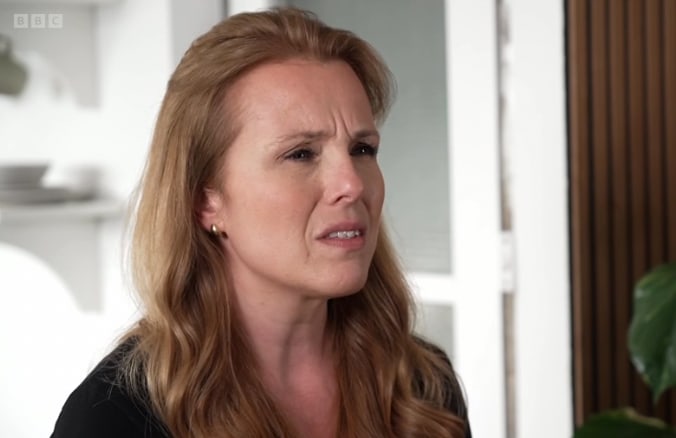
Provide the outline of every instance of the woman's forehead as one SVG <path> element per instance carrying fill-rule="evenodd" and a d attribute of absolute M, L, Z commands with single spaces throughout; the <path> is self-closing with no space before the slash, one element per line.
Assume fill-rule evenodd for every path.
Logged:
<path fill-rule="evenodd" d="M 298 119 L 308 124 L 305 129 L 317 129 L 316 123 L 329 111 L 349 111 L 351 117 L 369 120 L 373 118 L 369 101 L 363 86 L 349 65 L 342 61 L 321 61 L 301 59 L 292 59 L 281 62 L 263 64 L 246 73 L 232 86 L 227 96 L 228 106 L 233 105 L 244 120 L 251 122 L 264 119 L 269 123 L 274 120 L 285 122 Z"/>

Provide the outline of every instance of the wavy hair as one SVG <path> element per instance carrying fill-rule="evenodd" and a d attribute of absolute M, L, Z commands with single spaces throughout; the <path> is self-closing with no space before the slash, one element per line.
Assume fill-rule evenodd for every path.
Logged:
<path fill-rule="evenodd" d="M 157 122 L 145 170 L 139 187 L 132 234 L 131 255 L 134 283 L 144 308 L 144 316 L 124 337 L 135 341 L 121 368 L 126 387 L 152 409 L 173 437 L 292 437 L 296 434 L 263 385 L 255 366 L 256 361 L 231 297 L 224 267 L 226 261 L 218 240 L 202 229 L 197 212 L 206 186 L 217 182 L 226 149 L 238 132 L 227 92 L 237 78 L 260 64 L 298 57 L 322 61 L 341 60 L 349 64 L 363 84 L 376 120 L 382 123 L 393 97 L 394 86 L 389 70 L 371 46 L 350 32 L 329 27 L 310 13 L 292 8 L 279 8 L 263 12 L 238 14 L 219 23 L 193 43 L 170 78 Z M 328 318 L 336 334 L 335 344 L 340 395 L 339 436 L 370 437 L 463 437 L 464 421 L 446 408 L 450 397 L 462 397 L 450 364 L 412 335 L 412 301 L 408 286 L 382 226 L 366 284 L 361 292 L 329 301 Z"/>

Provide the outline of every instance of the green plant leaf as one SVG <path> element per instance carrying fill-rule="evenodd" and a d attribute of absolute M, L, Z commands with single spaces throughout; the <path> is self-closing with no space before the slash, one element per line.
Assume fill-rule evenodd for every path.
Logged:
<path fill-rule="evenodd" d="M 632 409 L 624 409 L 622 410 L 610 411 L 593 416 L 581 427 L 575 431 L 574 438 L 676 438 L 676 430 L 675 430 L 659 420 L 642 416 L 637 413 Z"/>
<path fill-rule="evenodd" d="M 633 317 L 630 328 L 628 344 L 634 365 L 643 378 L 652 389 L 654 401 L 657 402 L 661 394 L 672 386 L 676 385 L 676 263 L 659 266 L 651 271 L 638 282 L 634 291 L 634 308 Z"/>

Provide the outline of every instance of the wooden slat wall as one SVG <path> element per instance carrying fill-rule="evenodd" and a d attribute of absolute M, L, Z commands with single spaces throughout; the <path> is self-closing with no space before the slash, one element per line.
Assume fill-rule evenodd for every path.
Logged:
<path fill-rule="evenodd" d="M 633 284 L 652 267 L 667 260 L 676 260 L 676 0 L 567 0 L 570 169 L 571 185 L 571 243 L 573 298 L 575 417 L 578 425 L 592 413 L 621 406 L 633 406 L 645 414 L 658 416 L 676 425 L 676 394 L 673 390 L 656 406 L 652 405 L 650 392 L 635 372 L 628 356 L 626 333 L 630 322 Z"/>

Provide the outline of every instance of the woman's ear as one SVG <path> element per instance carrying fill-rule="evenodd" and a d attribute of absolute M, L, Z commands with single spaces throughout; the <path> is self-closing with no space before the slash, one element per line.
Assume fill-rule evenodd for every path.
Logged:
<path fill-rule="evenodd" d="M 224 205 L 222 193 L 218 190 L 206 186 L 202 191 L 201 196 L 196 207 L 198 216 L 203 229 L 210 232 L 215 224 L 218 230 L 224 231 Z"/>

